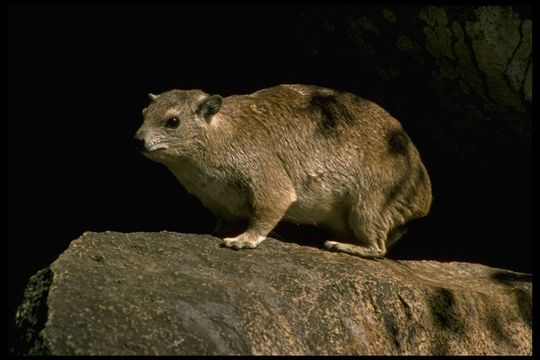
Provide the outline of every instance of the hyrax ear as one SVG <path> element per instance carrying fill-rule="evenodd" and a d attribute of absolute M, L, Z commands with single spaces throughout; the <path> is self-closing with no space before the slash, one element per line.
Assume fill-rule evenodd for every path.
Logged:
<path fill-rule="evenodd" d="M 148 96 L 149 98 L 152 102 L 156 100 L 159 96 L 160 95 L 156 95 L 152 93 L 148 93 Z"/>
<path fill-rule="evenodd" d="M 222 104 L 223 98 L 218 95 L 212 95 L 201 100 L 198 104 L 196 112 L 199 117 L 207 122 L 210 122 L 212 118 L 220 109 Z"/>

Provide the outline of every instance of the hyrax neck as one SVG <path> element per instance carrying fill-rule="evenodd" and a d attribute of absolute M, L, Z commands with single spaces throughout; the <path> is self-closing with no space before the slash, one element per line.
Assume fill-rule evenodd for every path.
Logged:
<path fill-rule="evenodd" d="M 199 157 L 191 159 L 183 159 L 165 164 L 187 191 L 197 197 L 203 204 L 207 208 L 217 215 L 231 219 L 243 219 L 248 217 L 248 200 L 246 192 L 238 187 L 238 182 L 231 178 L 231 174 L 227 172 L 227 167 L 220 166 L 219 155 L 209 151 L 198 152 Z"/>

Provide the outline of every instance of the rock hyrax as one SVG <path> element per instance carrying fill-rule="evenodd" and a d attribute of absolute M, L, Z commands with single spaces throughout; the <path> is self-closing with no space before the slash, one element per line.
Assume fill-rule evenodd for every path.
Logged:
<path fill-rule="evenodd" d="M 280 85 L 255 92 L 251 94 L 225 97 L 207 94 L 200 90 L 171 90 L 158 95 L 150 94 L 151 102 L 143 111 L 144 121 L 134 138 L 145 156 L 168 167 L 182 185 L 218 217 L 218 231 L 229 223 L 248 219 L 248 229 L 237 237 L 224 238 L 223 245 L 234 249 L 254 248 L 263 241 L 280 220 L 301 224 L 312 224 L 326 228 L 334 234 L 333 241 L 326 241 L 324 247 L 365 257 L 383 257 L 390 246 L 404 234 L 407 221 L 424 216 L 428 213 L 432 199 L 430 178 L 415 146 L 398 121 L 377 104 L 350 93 L 308 85 Z"/>

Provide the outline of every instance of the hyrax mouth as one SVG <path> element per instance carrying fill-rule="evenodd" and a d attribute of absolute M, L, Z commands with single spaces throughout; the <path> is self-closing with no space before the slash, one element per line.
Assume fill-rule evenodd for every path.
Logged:
<path fill-rule="evenodd" d="M 156 152 L 162 150 L 166 150 L 168 147 L 166 145 L 160 144 L 156 144 L 158 145 L 153 145 L 145 149 L 146 152 Z"/>

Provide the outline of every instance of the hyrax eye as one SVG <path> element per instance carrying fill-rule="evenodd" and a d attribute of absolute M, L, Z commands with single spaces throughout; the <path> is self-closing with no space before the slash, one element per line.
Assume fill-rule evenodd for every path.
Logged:
<path fill-rule="evenodd" d="M 168 119 L 167 118 L 165 125 L 168 128 L 176 128 L 179 126 L 180 122 L 180 121 L 177 117 L 173 117 Z"/>

